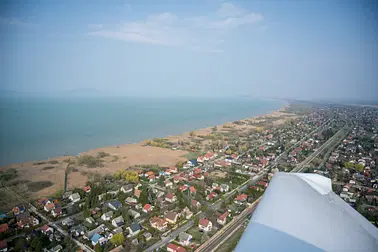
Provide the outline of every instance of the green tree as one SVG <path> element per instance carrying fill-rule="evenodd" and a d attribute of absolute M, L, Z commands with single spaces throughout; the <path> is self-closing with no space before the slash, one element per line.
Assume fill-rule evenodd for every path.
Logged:
<path fill-rule="evenodd" d="M 143 205 L 147 204 L 148 202 L 148 195 L 147 188 L 142 188 L 139 199 L 139 202 Z"/>
<path fill-rule="evenodd" d="M 15 243 L 15 250 L 18 251 L 23 252 L 25 249 L 25 244 L 26 242 L 24 238 L 18 238 Z"/>
<path fill-rule="evenodd" d="M 205 243 L 209 238 L 207 232 L 204 232 L 201 238 L 201 243 Z"/>
<path fill-rule="evenodd" d="M 194 224 L 197 228 L 199 224 L 199 216 L 197 215 L 194 219 Z"/>
<path fill-rule="evenodd" d="M 95 252 L 103 252 L 103 249 L 99 243 L 97 243 L 95 247 Z"/>
<path fill-rule="evenodd" d="M 112 236 L 114 237 L 111 238 L 111 242 L 115 245 L 120 245 L 124 243 L 125 242 L 125 238 L 123 234 L 124 233 L 118 233 Z"/>

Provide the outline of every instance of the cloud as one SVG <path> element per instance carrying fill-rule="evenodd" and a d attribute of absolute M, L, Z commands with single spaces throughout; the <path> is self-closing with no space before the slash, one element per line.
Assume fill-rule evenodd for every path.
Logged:
<path fill-rule="evenodd" d="M 103 24 L 89 24 L 88 27 L 89 29 L 96 30 L 102 29 L 104 27 Z"/>
<path fill-rule="evenodd" d="M 33 29 L 38 27 L 38 25 L 32 23 L 26 22 L 16 18 L 4 17 L 0 16 L 0 24 L 4 25 L 8 25 L 15 26 L 23 28 Z"/>
<path fill-rule="evenodd" d="M 219 52 L 224 51 L 218 48 L 220 44 L 219 42 L 225 39 L 218 36 L 225 36 L 224 34 L 229 31 L 237 28 L 243 25 L 251 25 L 263 20 L 263 15 L 249 11 L 245 9 L 236 6 L 231 3 L 226 2 L 221 4 L 217 10 L 205 16 L 201 16 L 179 17 L 172 13 L 166 12 L 150 15 L 144 19 L 126 22 L 120 25 L 113 26 L 113 29 L 103 29 L 103 26 L 92 26 L 97 31 L 91 31 L 87 34 L 94 36 L 125 41 L 130 42 L 148 44 L 185 47 L 196 51 Z"/>

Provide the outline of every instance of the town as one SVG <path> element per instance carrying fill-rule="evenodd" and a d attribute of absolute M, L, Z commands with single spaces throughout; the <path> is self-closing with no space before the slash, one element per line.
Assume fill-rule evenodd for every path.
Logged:
<path fill-rule="evenodd" d="M 59 191 L 48 197 L 27 202 L 19 195 L 7 187 L 7 180 L 11 180 L 14 170 L 1 171 L 2 188 L 19 199 L 20 203 L 8 212 L 0 213 L 0 251 L 114 251 L 166 251 L 173 252 L 196 251 L 232 251 L 246 226 L 250 217 L 275 173 L 280 172 L 297 172 L 316 173 L 332 179 L 333 189 L 336 193 L 378 228 L 378 109 L 373 107 L 332 105 L 292 102 L 283 112 L 290 116 L 282 123 L 276 125 L 274 118 L 267 118 L 262 122 L 236 121 L 224 128 L 214 127 L 210 135 L 201 138 L 191 133 L 194 145 L 183 142 L 171 142 L 165 139 L 155 139 L 145 144 L 177 150 L 191 150 L 189 157 L 171 167 L 161 167 L 157 165 L 147 165 L 139 167 L 128 167 L 106 176 L 92 176 L 85 187 Z M 257 127 L 240 130 L 240 126 L 252 124 Z"/>

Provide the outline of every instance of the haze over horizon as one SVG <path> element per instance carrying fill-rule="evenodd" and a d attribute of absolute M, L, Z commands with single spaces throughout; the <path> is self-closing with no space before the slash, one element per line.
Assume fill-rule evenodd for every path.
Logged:
<path fill-rule="evenodd" d="M 378 99 L 377 6 L 373 1 L 254 1 L 193 0 L 189 1 L 161 0 L 158 4 L 153 0 L 123 1 L 101 1 L 82 3 L 75 1 L 29 0 L 16 3 L 5 1 L 0 3 L 0 61 L 3 66 L 0 71 L 0 90 L 7 90 L 16 93 L 34 93 L 48 95 L 64 94 L 78 91 L 106 95 L 153 96 L 157 97 L 180 96 L 218 97 L 247 95 L 257 97 L 285 97 L 309 99 Z"/>

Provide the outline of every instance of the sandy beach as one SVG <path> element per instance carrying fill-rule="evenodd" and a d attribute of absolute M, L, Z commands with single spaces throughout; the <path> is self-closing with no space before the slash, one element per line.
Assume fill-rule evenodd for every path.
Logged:
<path fill-rule="evenodd" d="M 102 175 L 111 174 L 117 170 L 134 167 L 138 165 L 158 165 L 164 167 L 175 165 L 179 161 L 186 161 L 185 155 L 189 153 L 188 151 L 178 150 L 149 146 L 145 146 L 145 141 L 138 143 L 105 147 L 86 151 L 79 155 L 97 155 L 100 151 L 109 154 L 101 160 L 103 160 L 103 167 L 89 168 L 85 166 L 71 165 L 74 169 L 69 173 L 68 184 L 69 189 L 83 186 L 87 181 L 89 173 L 98 173 Z M 68 159 L 75 160 L 74 156 L 63 156 L 40 161 L 32 161 L 0 167 L 0 170 L 5 170 L 9 168 L 13 168 L 17 170 L 19 175 L 14 181 L 20 181 L 14 187 L 21 193 L 26 193 L 32 198 L 51 195 L 59 189 L 62 189 L 64 185 L 64 174 L 68 164 Z M 240 120 L 238 121 L 246 124 L 240 125 L 230 122 L 217 126 L 218 131 L 226 131 L 230 129 L 240 131 L 247 131 L 255 128 L 269 118 L 274 126 L 283 123 L 289 118 L 293 118 L 294 115 L 283 113 L 286 106 L 278 110 L 268 114 Z M 180 141 L 190 141 L 194 138 L 188 131 L 182 134 L 175 136 L 167 136 L 165 139 L 172 143 L 176 143 Z M 29 188 L 30 182 L 45 182 L 50 181 L 52 185 L 39 190 Z M 205 136 L 212 133 L 213 126 L 201 129 L 193 130 L 195 136 Z M 206 144 L 206 140 L 200 144 L 202 145 Z"/>

